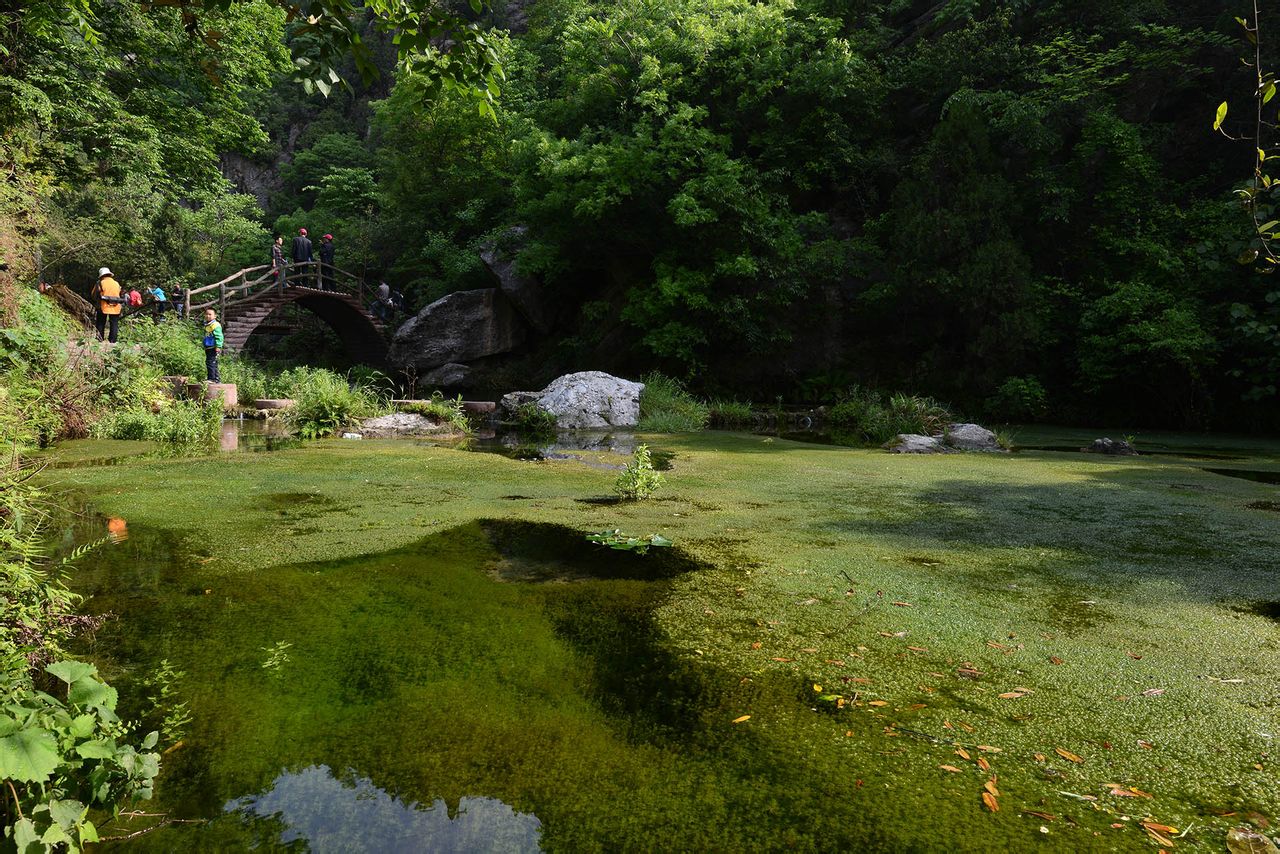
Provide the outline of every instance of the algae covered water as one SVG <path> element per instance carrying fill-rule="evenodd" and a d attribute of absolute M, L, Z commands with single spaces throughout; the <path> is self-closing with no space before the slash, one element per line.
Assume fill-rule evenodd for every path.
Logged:
<path fill-rule="evenodd" d="M 452 529 L 406 548 L 351 559 L 240 572 L 189 543 L 134 525 L 84 563 L 76 582 L 96 611 L 116 614 L 90 649 L 146 727 L 163 726 L 163 713 L 148 710 L 148 677 L 164 664 L 184 674 L 173 682 L 172 702 L 186 702 L 192 718 L 171 735 L 155 800 L 145 808 L 175 822 L 127 842 L 130 850 L 229 850 L 276 847 L 320 851 L 514 851 L 673 847 L 782 847 L 835 828 L 830 789 L 805 781 L 802 757 L 759 745 L 747 729 L 724 725 L 725 686 L 711 673 L 679 664 L 656 638 L 649 612 L 666 594 L 667 579 L 694 567 L 677 553 L 658 549 L 643 557 L 589 545 L 574 530 L 485 520 Z M 323 522 L 327 503 L 306 495 L 269 496 L 282 513 Z M 159 820 L 153 816 L 128 823 L 131 831 Z M 90 515 L 79 523 L 92 530 L 103 521 Z"/>

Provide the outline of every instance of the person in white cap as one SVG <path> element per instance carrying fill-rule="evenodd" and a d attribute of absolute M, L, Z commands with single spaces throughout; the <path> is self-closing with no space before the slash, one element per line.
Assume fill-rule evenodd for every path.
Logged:
<path fill-rule="evenodd" d="M 122 309 L 121 287 L 114 277 L 110 269 L 104 266 L 100 268 L 97 282 L 91 290 L 91 297 L 96 300 L 95 322 L 99 341 L 106 338 L 111 343 L 116 344 L 119 320 Z M 109 323 L 109 336 L 105 335 Z"/>

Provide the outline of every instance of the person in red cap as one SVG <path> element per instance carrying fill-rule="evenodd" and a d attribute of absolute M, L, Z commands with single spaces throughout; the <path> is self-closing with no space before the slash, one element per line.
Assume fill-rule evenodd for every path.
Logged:
<path fill-rule="evenodd" d="M 298 234 L 293 240 L 291 250 L 292 261 L 296 265 L 309 265 L 313 264 L 312 244 L 308 237 L 306 228 L 300 228 Z M 308 267 L 304 266 L 299 268 L 299 284 L 306 282 L 310 271 Z"/>
<path fill-rule="evenodd" d="M 319 248 L 319 258 L 322 277 L 322 290 L 336 290 L 334 274 L 334 264 L 335 250 L 332 234 L 325 234 L 322 239 L 322 243 Z"/>

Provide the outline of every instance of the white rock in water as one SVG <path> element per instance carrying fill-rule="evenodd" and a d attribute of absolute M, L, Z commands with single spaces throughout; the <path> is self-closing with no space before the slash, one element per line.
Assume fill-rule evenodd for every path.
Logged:
<path fill-rule="evenodd" d="M 943 445 L 939 439 L 933 437 L 915 434 L 899 434 L 889 445 L 890 452 L 904 454 L 923 454 L 946 453 L 950 450 Z"/>
<path fill-rule="evenodd" d="M 596 370 L 560 376 L 539 392 L 517 392 L 506 395 L 502 400 L 502 407 L 508 414 L 523 403 L 533 402 L 556 417 L 557 428 L 566 429 L 604 429 L 622 427 L 635 427 L 639 419 L 641 394 L 645 384 L 629 381 Z"/>
<path fill-rule="evenodd" d="M 990 451 L 997 452 L 1002 451 L 997 442 L 995 433 L 977 424 L 969 423 L 950 424 L 942 438 L 949 447 L 965 451 Z"/>
<path fill-rule="evenodd" d="M 342 434 L 342 439 L 354 440 L 358 440 L 363 439 L 363 435 L 359 433 L 346 432 Z"/>

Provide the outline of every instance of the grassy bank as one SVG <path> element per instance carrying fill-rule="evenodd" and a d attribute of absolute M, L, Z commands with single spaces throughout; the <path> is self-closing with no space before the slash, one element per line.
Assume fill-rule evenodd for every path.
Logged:
<path fill-rule="evenodd" d="M 1141 819 L 1190 830 L 1178 849 L 1221 850 L 1226 830 L 1253 815 L 1280 816 L 1276 760 L 1280 581 L 1275 572 L 1280 513 L 1248 506 L 1273 499 L 1275 487 L 1204 472 L 1205 463 L 1176 458 L 1111 459 L 1045 452 L 995 456 L 907 457 L 715 433 L 661 438 L 656 446 L 677 453 L 664 490 L 652 501 L 606 507 L 577 500 L 608 494 L 614 475 L 570 461 L 535 464 L 402 442 L 330 442 L 238 459 L 142 460 L 55 472 L 58 487 L 89 494 L 96 508 L 169 533 L 190 556 L 188 584 L 214 592 L 188 606 L 240 619 L 239 587 L 285 573 L 305 581 L 304 564 L 340 585 L 331 561 L 351 559 L 347 572 L 361 571 L 361 556 L 398 549 L 476 519 L 500 518 L 667 535 L 707 568 L 679 577 L 653 613 L 662 651 L 677 666 L 695 669 L 706 691 L 690 712 L 701 735 L 693 748 L 616 742 L 604 766 L 540 788 L 518 786 L 499 769 L 452 769 L 441 778 L 454 795 L 484 790 L 570 824 L 591 818 L 633 846 L 693 836 L 708 845 L 751 810 L 782 828 L 785 815 L 802 815 L 813 824 L 792 841 L 801 849 L 848 842 L 879 850 L 1027 850 L 1146 850 L 1153 842 Z M 289 720 L 274 710 L 226 712 L 212 689 L 193 705 L 205 744 L 269 742 Z M 179 625 L 155 624 L 150 630 L 176 653 L 202 655 Z M 1213 466 L 1280 470 L 1280 447 L 1262 447 L 1262 458 L 1212 462 Z M 584 739 L 602 738 L 612 725 L 604 709 L 574 719 Z M 108 674 L 142 652 L 111 649 L 104 640 L 102 663 Z M 600 790 L 620 798 L 619 826 L 600 818 Z M 998 813 L 983 805 L 983 785 L 995 776 Z M 657 825 L 627 825 L 622 815 L 666 815 Z M 642 767 L 659 769 L 629 787 L 628 772 Z M 344 749 L 312 759 L 338 763 Z"/>

